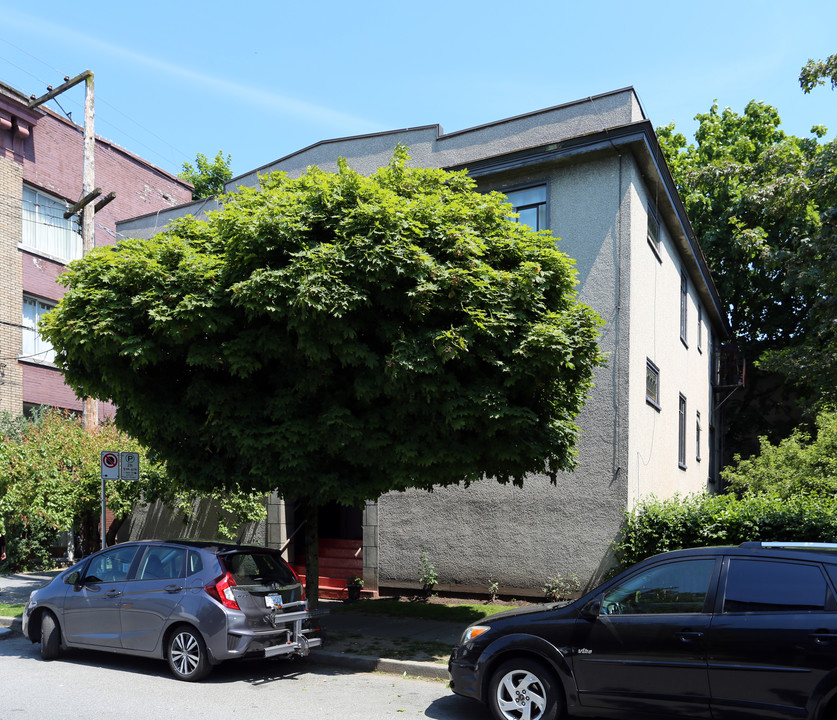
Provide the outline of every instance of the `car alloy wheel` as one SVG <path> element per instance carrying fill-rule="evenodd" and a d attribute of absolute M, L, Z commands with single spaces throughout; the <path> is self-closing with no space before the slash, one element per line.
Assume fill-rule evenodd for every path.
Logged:
<path fill-rule="evenodd" d="M 492 713 L 497 720 L 555 720 L 560 717 L 561 700 L 554 676 L 546 667 L 536 661 L 525 658 L 504 662 L 491 678 L 489 701 Z"/>
<path fill-rule="evenodd" d="M 186 681 L 195 681 L 205 676 L 211 669 L 207 659 L 207 651 L 203 640 L 199 633 L 189 626 L 179 626 L 170 636 L 167 655 L 170 668 L 177 678 Z"/>

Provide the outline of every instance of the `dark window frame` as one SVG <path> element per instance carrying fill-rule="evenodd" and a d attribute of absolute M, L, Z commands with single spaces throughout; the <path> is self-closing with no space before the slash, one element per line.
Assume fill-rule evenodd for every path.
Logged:
<path fill-rule="evenodd" d="M 538 223 L 538 227 L 532 229 L 539 230 L 549 230 L 551 226 L 550 217 L 550 181 L 545 179 L 545 180 L 507 187 L 496 190 L 506 196 L 514 209 L 514 213 L 519 213 L 523 210 L 537 209 Z M 537 188 L 544 188 L 544 202 L 530 203 L 523 205 L 515 205 L 512 198 L 508 198 L 509 194 Z M 541 215 L 541 208 L 543 208 L 543 212 Z M 519 221 L 519 217 L 514 220 Z"/>
<path fill-rule="evenodd" d="M 688 348 L 688 279 L 685 272 L 681 271 L 680 298 L 680 339 L 684 346 Z"/>
<path fill-rule="evenodd" d="M 660 370 L 648 357 L 646 360 L 646 403 L 650 405 L 659 412 L 661 409 L 661 403 L 660 399 L 661 395 L 660 388 Z M 656 390 L 656 394 L 651 394 L 649 391 L 649 373 L 655 378 Z"/>
<path fill-rule="evenodd" d="M 678 421 L 678 464 L 679 468 L 684 470 L 687 468 L 686 461 L 686 429 L 687 401 L 686 397 L 680 392 L 678 410 L 679 414 Z"/>
<path fill-rule="evenodd" d="M 661 225 L 656 207 L 653 203 L 649 201 L 646 208 L 647 214 L 647 241 L 658 261 L 662 263 L 661 244 Z"/>

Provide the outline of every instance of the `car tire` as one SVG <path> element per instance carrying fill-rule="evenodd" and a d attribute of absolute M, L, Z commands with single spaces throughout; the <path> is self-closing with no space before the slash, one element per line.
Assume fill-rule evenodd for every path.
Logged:
<path fill-rule="evenodd" d="M 170 633 L 167 645 L 167 658 L 170 669 L 177 679 L 189 682 L 200 680 L 212 670 L 208 658 L 206 646 L 200 633 L 192 627 L 187 625 L 179 625 Z"/>
<path fill-rule="evenodd" d="M 557 720 L 564 716 L 564 698 L 555 675 L 547 666 L 533 659 L 522 657 L 504 662 L 494 672 L 489 683 L 487 700 L 493 717 L 497 720 Z"/>
<path fill-rule="evenodd" d="M 58 658 L 60 651 L 60 646 L 61 642 L 60 631 L 57 620 L 51 612 L 45 611 L 42 616 L 41 621 L 41 631 L 40 652 L 42 660 L 52 660 Z"/>

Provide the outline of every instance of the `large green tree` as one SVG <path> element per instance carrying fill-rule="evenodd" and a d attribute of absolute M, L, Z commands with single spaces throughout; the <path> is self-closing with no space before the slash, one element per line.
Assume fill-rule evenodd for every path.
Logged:
<path fill-rule="evenodd" d="M 747 389 L 741 395 L 732 423 L 732 439 L 739 450 L 747 435 L 753 444 L 745 449 L 755 450 L 756 433 L 776 439 L 787 435 L 795 422 L 795 393 L 816 403 L 834 398 L 837 376 L 834 354 L 825 352 L 834 334 L 834 243 L 833 224 L 837 162 L 835 142 L 821 143 L 826 128 L 816 126 L 808 139 L 790 136 L 781 131 L 778 111 L 767 104 L 751 101 L 742 115 L 714 104 L 708 113 L 698 115 L 699 127 L 692 145 L 671 125 L 658 130 L 661 145 L 728 312 L 730 323 L 750 367 Z M 793 390 L 777 382 L 777 376 L 767 371 L 778 371 L 794 383 Z M 785 412 L 774 412 L 784 402 Z"/>
<path fill-rule="evenodd" d="M 365 178 L 341 163 L 336 175 L 312 168 L 297 180 L 278 173 L 263 178 L 259 188 L 242 189 L 224 199 L 223 208 L 205 221 L 183 218 L 152 240 L 125 240 L 72 263 L 64 277 L 69 292 L 41 326 L 71 387 L 115 401 L 118 425 L 156 451 L 176 473 L 198 487 L 239 485 L 308 501 L 311 507 L 330 501 L 351 505 L 391 490 L 468 483 L 487 475 L 520 485 L 528 472 L 555 474 L 575 466 L 576 418 L 587 395 L 594 367 L 603 361 L 597 345 L 599 317 L 575 299 L 573 263 L 555 248 L 555 238 L 512 221 L 502 195 L 478 193 L 466 174 L 408 167 L 407 151 L 398 147 L 390 165 Z"/>

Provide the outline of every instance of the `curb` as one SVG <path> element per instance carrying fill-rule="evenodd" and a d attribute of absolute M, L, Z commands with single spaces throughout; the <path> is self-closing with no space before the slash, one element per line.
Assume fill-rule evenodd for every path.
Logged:
<path fill-rule="evenodd" d="M 7 629 L 11 632 L 0 632 L 0 641 L 7 639 L 15 634 L 22 634 L 22 621 L 20 617 L 16 617 L 0 616 L 0 629 Z"/>
<path fill-rule="evenodd" d="M 380 672 L 390 674 L 446 681 L 450 679 L 447 666 L 436 663 L 413 661 L 406 661 L 369 656 L 338 653 L 320 650 L 315 650 L 307 656 L 308 662 L 318 665 L 337 667 L 363 672 Z M 21 618 L 0 616 L 0 642 L 13 636 L 22 634 L 22 623 Z M 2 629 L 8 629 L 9 632 L 3 632 Z"/>
<path fill-rule="evenodd" d="M 450 679 L 447 666 L 436 663 L 413 661 L 406 661 L 368 656 L 336 653 L 316 650 L 307 656 L 307 661 L 313 664 L 333 666 L 365 672 L 378 672 L 429 679 L 446 681 Z"/>

